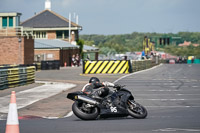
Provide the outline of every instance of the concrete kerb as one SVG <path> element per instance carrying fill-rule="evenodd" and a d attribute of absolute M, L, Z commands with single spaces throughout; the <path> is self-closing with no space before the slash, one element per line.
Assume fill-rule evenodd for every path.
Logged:
<path fill-rule="evenodd" d="M 43 84 L 43 85 L 22 91 L 16 93 L 17 101 L 17 105 L 18 109 L 19 109 L 23 108 L 40 100 L 50 97 L 59 93 L 70 89 L 76 87 L 76 85 L 74 84 L 55 82 L 40 81 L 36 81 L 36 83 L 38 83 Z M 1 101 L 0 106 L 1 110 L 0 111 L 0 120 L 5 120 L 5 119 L 7 116 L 9 103 L 10 95 L 6 95 L 8 96 L 1 97 Z"/>

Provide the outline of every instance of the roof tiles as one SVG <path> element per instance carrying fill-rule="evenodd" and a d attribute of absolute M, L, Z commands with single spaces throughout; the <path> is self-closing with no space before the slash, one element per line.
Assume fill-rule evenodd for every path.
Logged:
<path fill-rule="evenodd" d="M 45 10 L 40 13 L 36 15 L 22 23 L 21 22 L 21 26 L 27 27 L 40 28 L 54 28 L 69 27 L 69 20 L 59 15 L 52 11 L 48 10 Z M 82 27 L 72 22 L 71 23 L 71 27 Z"/>

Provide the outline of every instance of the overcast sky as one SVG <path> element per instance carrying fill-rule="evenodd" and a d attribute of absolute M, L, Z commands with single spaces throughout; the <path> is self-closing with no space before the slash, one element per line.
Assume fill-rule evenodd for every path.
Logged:
<path fill-rule="evenodd" d="M 171 33 L 176 33 L 182 31 L 196 32 L 200 32 L 200 0 L 51 0 L 51 10 L 67 18 L 70 11 L 73 15 L 74 12 L 79 15 L 79 23 L 84 29 L 79 33 L 84 34 L 122 34 L 136 32 L 146 32 Z M 45 0 L 0 0 L 0 12 L 18 12 L 22 13 L 21 20 L 23 21 L 33 16 L 35 12 L 38 13 L 44 10 L 44 6 Z"/>

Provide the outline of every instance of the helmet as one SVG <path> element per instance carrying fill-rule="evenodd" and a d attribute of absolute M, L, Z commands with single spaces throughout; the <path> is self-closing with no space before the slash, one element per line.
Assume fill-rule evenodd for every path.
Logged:
<path fill-rule="evenodd" d="M 100 82 L 100 80 L 99 79 L 95 77 L 91 77 L 89 81 L 89 83 L 93 83 Z"/>

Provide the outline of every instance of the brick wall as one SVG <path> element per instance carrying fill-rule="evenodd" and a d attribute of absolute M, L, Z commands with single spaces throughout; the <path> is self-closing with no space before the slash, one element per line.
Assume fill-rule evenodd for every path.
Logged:
<path fill-rule="evenodd" d="M 40 59 L 41 58 L 40 60 L 56 60 L 60 60 L 60 49 L 35 49 L 34 52 L 35 55 L 40 55 Z M 45 59 L 42 59 L 43 57 L 44 55 L 45 57 Z"/>
<path fill-rule="evenodd" d="M 0 36 L 0 65 L 7 64 L 32 64 L 33 62 L 33 56 L 34 52 L 33 47 L 34 47 L 34 43 L 33 39 L 26 39 L 23 37 L 21 37 L 21 41 L 19 41 L 19 37 L 15 36 Z"/>
<path fill-rule="evenodd" d="M 35 52 L 35 56 L 40 55 L 40 61 L 43 60 L 58 60 L 60 61 L 60 65 L 63 66 L 64 66 L 65 61 L 67 64 L 67 66 L 71 66 L 71 61 L 72 55 L 80 54 L 79 53 L 79 49 L 77 48 L 75 49 L 67 49 L 63 50 L 57 49 L 35 49 L 34 54 Z M 49 57 L 53 56 L 52 57 L 54 58 L 48 58 L 48 54 L 49 56 L 50 55 Z M 45 59 L 43 59 L 43 58 L 45 54 Z"/>
<path fill-rule="evenodd" d="M 47 34 L 48 39 L 56 39 L 56 31 L 48 31 Z"/>
<path fill-rule="evenodd" d="M 25 43 L 24 48 L 24 64 L 32 64 L 34 61 L 34 39 L 30 39 L 29 37 L 29 39 L 25 38 L 23 39 L 24 41 L 24 45 Z"/>

